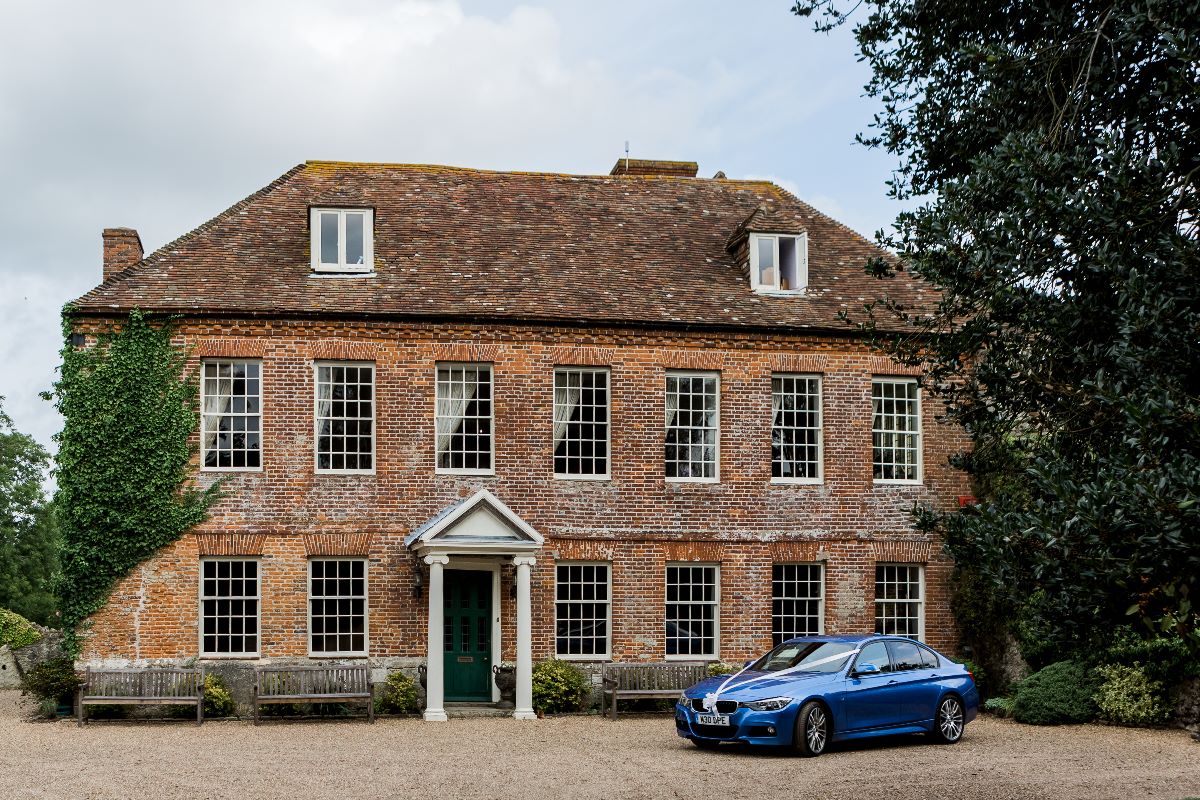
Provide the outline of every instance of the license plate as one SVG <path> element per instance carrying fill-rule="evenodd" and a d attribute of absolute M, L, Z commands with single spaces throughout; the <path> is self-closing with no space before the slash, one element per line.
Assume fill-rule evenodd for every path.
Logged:
<path fill-rule="evenodd" d="M 731 723 L 728 715 L 712 714 L 699 714 L 697 718 L 698 724 L 720 726 L 727 726 Z"/>

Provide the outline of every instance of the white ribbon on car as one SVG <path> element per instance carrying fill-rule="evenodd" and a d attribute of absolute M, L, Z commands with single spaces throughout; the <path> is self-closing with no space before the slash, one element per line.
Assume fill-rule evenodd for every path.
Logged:
<path fill-rule="evenodd" d="M 766 673 L 748 680 L 734 688 L 743 688 L 764 680 L 771 680 L 798 672 L 810 672 L 812 667 L 848 658 L 853 656 L 860 652 L 860 648 L 810 662 L 806 662 L 780 671 Z M 703 709 L 711 712 L 715 707 L 718 698 L 732 682 L 750 668 L 750 664 L 746 664 L 742 669 L 728 677 L 714 692 L 707 693 L 702 700 Z"/>

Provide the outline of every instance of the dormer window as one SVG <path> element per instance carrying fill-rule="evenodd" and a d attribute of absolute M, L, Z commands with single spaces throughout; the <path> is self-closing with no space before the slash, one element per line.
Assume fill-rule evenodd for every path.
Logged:
<path fill-rule="evenodd" d="M 807 285 L 808 271 L 807 234 L 764 234 L 756 233 L 750 235 L 750 268 L 752 287 L 759 292 L 802 292 Z"/>
<path fill-rule="evenodd" d="M 311 256 L 312 270 L 316 272 L 373 272 L 373 211 L 369 209 L 348 209 L 312 208 L 310 213 Z"/>

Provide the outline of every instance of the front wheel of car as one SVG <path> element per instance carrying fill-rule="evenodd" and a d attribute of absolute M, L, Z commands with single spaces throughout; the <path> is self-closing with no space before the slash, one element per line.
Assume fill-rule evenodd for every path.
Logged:
<path fill-rule="evenodd" d="M 805 757 L 813 757 L 818 756 L 825 752 L 828 744 L 830 732 L 830 724 L 828 714 L 824 706 L 814 700 L 803 705 L 797 717 L 794 746 L 797 753 Z"/>
<path fill-rule="evenodd" d="M 935 741 L 945 744 L 954 744 L 962 738 L 965 726 L 965 717 L 962 703 L 960 699 L 953 695 L 948 695 L 939 703 L 935 717 L 932 735 Z"/>

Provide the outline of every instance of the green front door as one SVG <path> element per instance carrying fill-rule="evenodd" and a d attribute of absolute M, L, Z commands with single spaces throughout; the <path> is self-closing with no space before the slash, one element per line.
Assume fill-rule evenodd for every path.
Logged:
<path fill-rule="evenodd" d="M 487 571 L 460 570 L 446 570 L 444 583 L 445 701 L 491 701 L 492 572 Z"/>

